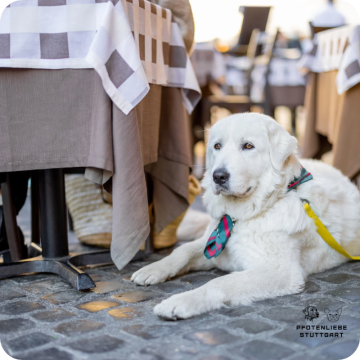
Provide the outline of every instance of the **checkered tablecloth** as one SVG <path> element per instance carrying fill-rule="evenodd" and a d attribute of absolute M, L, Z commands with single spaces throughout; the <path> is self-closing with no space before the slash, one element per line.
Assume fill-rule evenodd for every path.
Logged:
<path fill-rule="evenodd" d="M 299 65 L 302 68 L 319 73 L 334 70 L 338 71 L 336 82 L 338 94 L 340 95 L 352 87 L 360 82 L 360 26 L 346 26 L 321 32 L 315 35 L 313 48 L 310 53 L 304 55 L 301 59 Z"/>
<path fill-rule="evenodd" d="M 181 88 L 183 93 L 183 102 L 189 114 L 202 96 L 178 26 L 172 19 L 171 11 L 144 0 L 21 0 L 10 4 L 3 12 L 0 22 L 0 67 L 34 68 L 47 69 L 78 68 L 94 68 L 100 76 L 105 90 L 118 107 L 127 115 L 142 99 L 149 91 L 149 83 Z"/>

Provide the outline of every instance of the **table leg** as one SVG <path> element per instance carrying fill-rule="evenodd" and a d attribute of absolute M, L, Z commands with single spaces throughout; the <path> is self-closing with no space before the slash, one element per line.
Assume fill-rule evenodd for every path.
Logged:
<path fill-rule="evenodd" d="M 65 198 L 65 190 L 64 177 L 62 169 L 53 169 L 49 170 L 43 170 L 39 172 L 40 202 L 41 231 L 42 237 L 45 241 L 42 241 L 42 256 L 47 259 L 60 258 L 69 255 L 67 225 L 67 212 Z"/>
<path fill-rule="evenodd" d="M 23 259 L 22 246 L 19 232 L 16 219 L 16 211 L 15 206 L 12 199 L 12 191 L 9 176 L 9 174 L 6 174 L 6 181 L 1 184 L 2 195 L 3 201 L 3 207 L 5 224 L 8 242 L 12 261 L 18 261 Z"/>
<path fill-rule="evenodd" d="M 35 244 L 40 245 L 40 221 L 39 214 L 40 216 L 39 207 L 39 180 L 38 171 L 32 171 L 31 174 L 31 242 Z"/>

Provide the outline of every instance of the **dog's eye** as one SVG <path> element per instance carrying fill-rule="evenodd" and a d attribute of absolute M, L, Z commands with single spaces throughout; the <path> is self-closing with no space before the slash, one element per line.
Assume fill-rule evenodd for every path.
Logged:
<path fill-rule="evenodd" d="M 221 144 L 217 143 L 214 145 L 214 147 L 216 150 L 220 150 L 221 146 Z"/>
<path fill-rule="evenodd" d="M 244 145 L 244 149 L 251 149 L 255 147 L 251 144 L 251 143 L 247 143 Z"/>

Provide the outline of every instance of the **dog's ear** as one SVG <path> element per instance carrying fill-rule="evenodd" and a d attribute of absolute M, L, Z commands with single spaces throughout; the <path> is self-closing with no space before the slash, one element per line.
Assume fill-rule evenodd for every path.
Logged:
<path fill-rule="evenodd" d="M 308 315 L 308 308 L 305 308 L 303 311 L 304 314 L 307 315 Z"/>
<path fill-rule="evenodd" d="M 342 308 L 341 308 L 337 309 L 338 316 L 339 314 L 340 316 L 342 312 Z"/>
<path fill-rule="evenodd" d="M 289 134 L 285 129 L 274 120 L 269 120 L 267 123 L 267 127 L 269 140 L 270 144 L 270 157 L 273 167 L 279 172 L 282 168 L 286 159 L 296 150 L 297 146 L 297 139 Z"/>
<path fill-rule="evenodd" d="M 324 311 L 326 315 L 328 315 L 330 311 L 330 310 L 326 308 Z"/>

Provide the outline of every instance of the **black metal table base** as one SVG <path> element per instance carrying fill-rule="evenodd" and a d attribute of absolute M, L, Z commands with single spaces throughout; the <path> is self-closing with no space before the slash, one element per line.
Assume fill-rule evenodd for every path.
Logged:
<path fill-rule="evenodd" d="M 68 246 L 67 223 L 67 218 L 65 198 L 64 176 L 61 169 L 39 170 L 39 185 L 40 207 L 42 255 L 33 258 L 12 262 L 5 262 L 0 265 L 0 279 L 10 277 L 31 273 L 53 273 L 58 275 L 65 279 L 75 288 L 79 290 L 87 290 L 96 286 L 89 275 L 77 268 L 83 266 L 112 263 L 112 259 L 108 250 L 92 252 L 77 255 L 69 254 Z M 132 260 L 140 259 L 144 257 L 144 252 L 140 250 Z"/>
<path fill-rule="evenodd" d="M 96 286 L 90 276 L 77 268 L 80 266 L 84 266 L 104 264 L 113 264 L 110 254 L 110 251 L 105 250 L 103 251 L 90 252 L 84 254 L 70 255 L 62 258 L 52 259 L 47 259 L 40 256 L 16 262 L 12 262 L 0 264 L 0 279 L 32 273 L 52 273 L 60 276 L 71 284 L 75 288 L 78 290 L 87 290 L 96 287 Z M 143 259 L 145 255 L 145 251 L 139 251 L 131 261 Z"/>
<path fill-rule="evenodd" d="M 43 259 L 42 257 L 38 257 L 26 260 L 18 261 L 20 262 L 5 263 L 0 266 L 0 278 L 4 278 L 21 275 L 29 273 L 53 273 L 60 276 L 71 284 L 75 288 L 78 290 L 85 290 L 96 287 L 90 276 L 71 264 L 71 256 L 59 259 Z"/>

